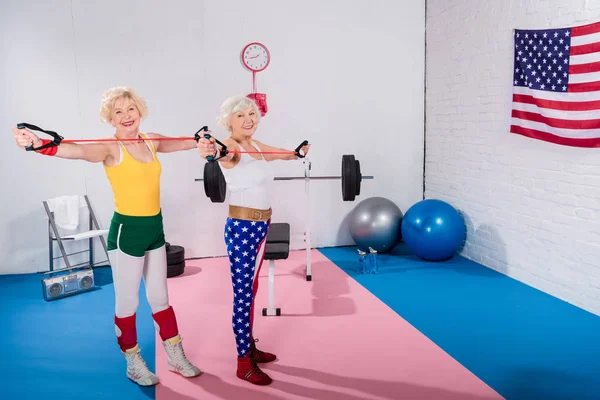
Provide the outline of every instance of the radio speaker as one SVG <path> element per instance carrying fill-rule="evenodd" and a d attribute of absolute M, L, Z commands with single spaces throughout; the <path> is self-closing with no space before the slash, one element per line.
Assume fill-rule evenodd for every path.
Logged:
<path fill-rule="evenodd" d="M 49 301 L 89 291 L 93 289 L 95 284 L 93 269 L 90 267 L 83 267 L 81 268 L 74 268 L 58 270 L 44 273 L 42 279 L 42 288 L 44 300 Z"/>

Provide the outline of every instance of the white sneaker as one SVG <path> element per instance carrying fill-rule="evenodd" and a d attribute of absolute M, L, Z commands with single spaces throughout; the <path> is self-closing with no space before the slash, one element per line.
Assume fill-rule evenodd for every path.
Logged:
<path fill-rule="evenodd" d="M 136 344 L 135 348 L 129 349 L 123 353 L 127 362 L 127 377 L 134 382 L 141 386 L 152 386 L 159 383 L 159 378 L 150 371 L 141 355 L 139 346 Z"/>
<path fill-rule="evenodd" d="M 185 377 L 194 377 L 201 374 L 201 370 L 192 364 L 185 355 L 182 345 L 182 338 L 178 335 L 170 339 L 164 341 L 163 345 L 168 356 L 168 369 L 171 371 L 176 372 Z"/>

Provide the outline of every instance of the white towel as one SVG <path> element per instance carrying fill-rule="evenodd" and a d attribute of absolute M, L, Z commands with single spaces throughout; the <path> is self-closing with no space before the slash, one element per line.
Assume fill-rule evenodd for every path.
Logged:
<path fill-rule="evenodd" d="M 71 196 L 63 196 L 47 200 L 50 209 L 54 214 L 55 223 L 59 227 L 68 230 L 76 230 L 79 224 L 80 195 L 75 195 Z"/>

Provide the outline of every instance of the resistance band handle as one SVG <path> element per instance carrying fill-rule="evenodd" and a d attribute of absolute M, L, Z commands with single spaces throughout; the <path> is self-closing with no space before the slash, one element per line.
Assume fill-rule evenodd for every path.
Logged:
<path fill-rule="evenodd" d="M 228 153 L 227 146 L 222 143 L 218 139 L 214 138 L 216 143 L 220 145 L 222 149 L 219 149 L 219 153 L 220 157 L 216 158 L 213 156 L 208 156 L 207 159 L 209 161 L 215 161 L 227 155 Z M 204 138 L 209 139 L 211 138 L 211 134 L 204 134 Z"/>
<path fill-rule="evenodd" d="M 298 157 L 301 158 L 305 158 L 305 155 L 300 153 L 301 148 L 307 145 L 308 145 L 309 142 L 306 140 L 305 140 L 294 150 Z"/>
<path fill-rule="evenodd" d="M 53 131 L 45 130 L 35 125 L 27 123 L 18 123 L 17 126 L 18 129 L 23 129 L 27 128 L 28 129 L 45 133 L 51 136 L 53 140 L 42 146 L 35 148 L 32 146 L 27 146 L 25 151 L 35 151 L 44 149 L 50 147 L 54 146 L 58 146 L 64 138 L 57 133 Z"/>
<path fill-rule="evenodd" d="M 204 126 L 201 128 L 195 133 L 194 138 L 196 141 L 197 142 L 199 141 L 201 137 L 200 138 L 199 132 L 204 131 L 208 131 L 208 127 L 206 126 Z"/>

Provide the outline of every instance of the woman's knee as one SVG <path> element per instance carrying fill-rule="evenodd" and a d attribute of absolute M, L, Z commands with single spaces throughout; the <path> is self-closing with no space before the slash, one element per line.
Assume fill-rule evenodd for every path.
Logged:
<path fill-rule="evenodd" d="M 169 306 L 168 294 L 166 290 L 150 290 L 149 291 L 147 287 L 147 299 L 152 311 L 152 313 L 156 313 L 164 310 L 168 308 Z"/>
<path fill-rule="evenodd" d="M 137 295 L 135 296 L 117 296 L 116 299 L 115 313 L 117 317 L 121 318 L 125 318 L 130 316 L 136 313 L 139 305 L 139 300 Z"/>

